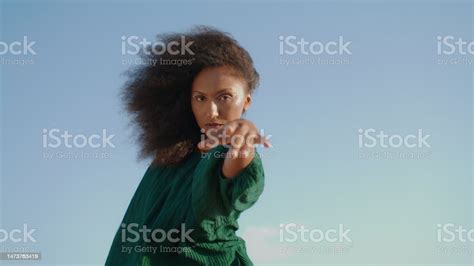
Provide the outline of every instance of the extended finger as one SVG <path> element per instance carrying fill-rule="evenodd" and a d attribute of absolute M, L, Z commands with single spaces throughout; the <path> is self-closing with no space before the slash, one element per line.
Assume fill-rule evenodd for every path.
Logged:
<path fill-rule="evenodd" d="M 232 135 L 230 140 L 230 144 L 234 147 L 239 149 L 245 144 L 246 140 L 246 138 L 250 129 L 247 125 L 243 124 L 236 129 Z"/>

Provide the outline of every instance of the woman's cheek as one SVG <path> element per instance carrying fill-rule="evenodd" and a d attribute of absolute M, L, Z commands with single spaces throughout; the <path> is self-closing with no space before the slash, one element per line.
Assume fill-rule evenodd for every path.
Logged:
<path fill-rule="evenodd" d="M 204 122 L 203 116 L 202 109 L 198 108 L 197 106 L 193 105 L 192 108 L 192 112 L 193 110 L 194 117 L 200 128 L 204 128 L 205 120 Z"/>
<path fill-rule="evenodd" d="M 231 120 L 240 119 L 242 114 L 243 104 L 242 102 L 233 102 L 227 107 L 229 107 L 226 111 L 226 115 L 230 121 Z"/>
<path fill-rule="evenodd" d="M 236 110 L 236 111 L 240 111 L 243 107 L 244 103 L 244 97 L 240 95 L 238 96 L 233 98 L 231 101 L 232 108 Z"/>

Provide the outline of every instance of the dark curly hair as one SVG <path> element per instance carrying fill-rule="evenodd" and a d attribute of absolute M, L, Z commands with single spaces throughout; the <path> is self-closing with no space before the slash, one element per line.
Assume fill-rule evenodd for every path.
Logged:
<path fill-rule="evenodd" d="M 127 72 L 129 79 L 125 84 L 122 93 L 122 98 L 128 111 L 132 117 L 132 122 L 137 128 L 138 141 L 140 145 L 140 159 L 153 157 L 152 165 L 171 165 L 180 163 L 194 150 L 200 139 L 201 132 L 191 108 L 191 91 L 192 83 L 197 74 L 204 69 L 209 67 L 230 66 L 242 78 L 247 82 L 247 88 L 251 94 L 258 85 L 259 75 L 248 52 L 229 34 L 207 26 L 199 26 L 184 34 L 174 33 L 157 35 L 157 41 L 167 45 L 171 43 L 174 49 L 169 49 L 161 53 L 145 52 L 150 50 L 151 46 L 143 48 L 140 59 L 147 63 Z M 183 39 L 191 52 L 185 50 L 183 46 Z"/>

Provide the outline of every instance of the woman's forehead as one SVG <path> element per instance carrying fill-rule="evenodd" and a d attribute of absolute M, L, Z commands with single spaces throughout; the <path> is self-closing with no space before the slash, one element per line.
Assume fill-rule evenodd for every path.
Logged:
<path fill-rule="evenodd" d="M 193 92 L 199 92 L 204 94 L 215 93 L 219 93 L 226 90 L 233 91 L 241 88 L 245 88 L 245 83 L 242 78 L 236 75 L 235 71 L 227 69 L 223 67 L 213 68 L 205 69 L 198 74 L 195 79 L 193 83 Z"/>

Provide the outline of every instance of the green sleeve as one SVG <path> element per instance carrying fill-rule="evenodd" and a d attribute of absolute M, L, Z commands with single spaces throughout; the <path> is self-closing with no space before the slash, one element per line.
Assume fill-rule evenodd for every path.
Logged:
<path fill-rule="evenodd" d="M 217 175 L 220 185 L 220 192 L 225 206 L 235 211 L 241 212 L 251 207 L 256 202 L 263 191 L 264 187 L 264 172 L 261 159 L 259 154 L 255 151 L 255 155 L 251 162 L 236 176 L 231 179 L 225 177 L 222 172 L 223 159 L 220 164 L 217 171 Z"/>
<path fill-rule="evenodd" d="M 193 177 L 192 197 L 193 205 L 198 223 L 205 221 L 209 223 L 209 218 L 217 218 L 219 224 L 221 219 L 227 219 L 232 216 L 235 217 L 232 213 L 239 213 L 251 207 L 257 200 L 262 193 L 264 188 L 264 172 L 261 159 L 257 151 L 251 162 L 236 176 L 232 179 L 226 179 L 222 173 L 222 166 L 225 159 L 223 155 L 229 150 L 221 145 L 209 151 L 210 155 L 202 159 L 199 163 Z"/>

